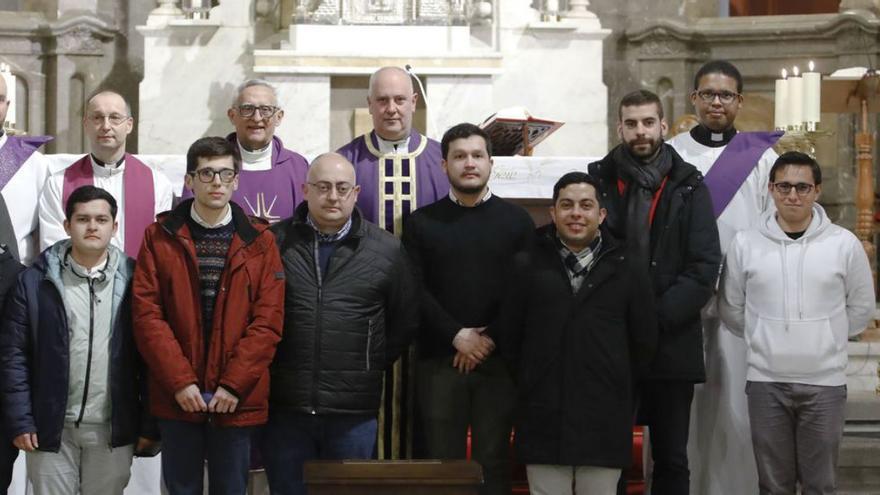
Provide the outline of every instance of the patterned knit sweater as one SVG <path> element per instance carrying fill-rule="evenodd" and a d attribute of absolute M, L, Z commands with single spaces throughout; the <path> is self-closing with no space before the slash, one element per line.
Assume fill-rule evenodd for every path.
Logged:
<path fill-rule="evenodd" d="M 214 307 L 221 277 L 226 264 L 227 255 L 235 230 L 234 222 L 230 222 L 225 225 L 214 228 L 206 228 L 189 219 L 188 223 L 194 242 L 198 264 L 202 312 L 202 325 L 205 336 L 205 347 L 208 348 L 214 313 Z"/>

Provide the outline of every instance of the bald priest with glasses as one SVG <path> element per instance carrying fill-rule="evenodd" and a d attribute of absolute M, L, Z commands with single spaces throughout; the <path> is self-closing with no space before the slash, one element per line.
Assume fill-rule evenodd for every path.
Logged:
<path fill-rule="evenodd" d="M 123 250 L 128 257 L 136 258 L 142 241 L 145 229 L 154 222 L 156 214 L 171 209 L 173 190 L 170 181 L 162 174 L 144 164 L 134 156 L 126 152 L 126 141 L 134 126 L 134 121 L 129 104 L 121 94 L 111 90 L 99 90 L 87 100 L 82 122 L 84 134 L 89 142 L 90 152 L 64 170 L 57 172 L 49 177 L 41 194 L 39 206 L 39 223 L 40 249 L 44 250 L 58 241 L 68 237 L 64 227 L 66 201 L 73 191 L 84 185 L 93 185 L 109 192 L 119 205 L 118 228 L 110 241 L 113 245 Z"/>

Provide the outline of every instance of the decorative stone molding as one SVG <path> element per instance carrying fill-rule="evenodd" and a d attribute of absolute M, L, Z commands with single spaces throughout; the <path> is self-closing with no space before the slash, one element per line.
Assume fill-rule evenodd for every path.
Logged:
<path fill-rule="evenodd" d="M 876 14 L 880 14 L 880 1 L 876 0 L 841 0 L 839 8 L 840 12 L 855 11 L 868 11 Z"/>
<path fill-rule="evenodd" d="M 856 24 L 852 24 L 842 27 L 836 32 L 837 46 L 839 50 L 850 52 L 871 52 L 876 50 L 878 39 L 878 32 L 876 28 L 872 30 Z"/>
<path fill-rule="evenodd" d="M 682 24 L 675 23 L 666 19 L 638 30 L 627 31 L 626 35 L 629 42 L 638 48 L 638 57 L 647 59 L 656 58 L 687 58 L 703 55 L 704 50 L 696 41 L 701 38 L 694 30 Z"/>
<path fill-rule="evenodd" d="M 716 46 L 771 41 L 775 44 L 785 41 L 808 41 L 812 43 L 809 48 L 815 48 L 815 42 L 821 40 L 831 41 L 837 39 L 841 30 L 857 28 L 876 37 L 880 30 L 880 19 L 870 14 L 846 12 L 841 14 L 790 15 L 749 17 L 702 18 L 688 25 L 667 19 L 660 19 L 638 27 L 627 29 L 624 35 L 630 44 L 639 44 L 651 38 L 672 38 L 691 43 L 707 44 L 711 47 Z M 761 23 L 757 19 L 767 19 Z"/>
<path fill-rule="evenodd" d="M 117 31 L 101 21 L 91 17 L 81 16 L 64 20 L 56 24 L 52 24 L 47 27 L 45 35 L 50 39 L 48 54 L 53 55 L 88 55 L 99 56 L 103 55 L 103 48 L 104 44 L 111 41 L 117 35 Z"/>

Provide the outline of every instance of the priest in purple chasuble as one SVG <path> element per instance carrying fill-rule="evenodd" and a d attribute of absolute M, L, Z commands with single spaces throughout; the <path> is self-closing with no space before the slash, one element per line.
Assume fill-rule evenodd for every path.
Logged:
<path fill-rule="evenodd" d="M 723 254 L 737 232 L 753 227 L 765 209 L 774 207 L 768 192 L 769 171 L 777 156 L 772 147 L 782 134 L 774 132 L 738 132 L 733 123 L 742 104 L 742 77 L 736 67 L 725 61 L 710 61 L 697 72 L 691 97 L 700 123 L 689 132 L 677 135 L 669 141 L 683 159 L 697 167 L 704 176 L 711 195 Z M 691 419 L 689 450 L 692 493 L 731 494 L 754 493 L 757 489 L 757 473 L 752 446 L 745 389 L 746 369 L 746 351 L 744 341 L 725 329 L 718 318 L 714 297 L 703 311 L 703 323 L 706 369 L 706 383 L 696 388 Z"/>
<path fill-rule="evenodd" d="M 155 215 L 171 208 L 173 193 L 171 182 L 161 173 L 152 169 L 134 156 L 125 152 L 126 139 L 133 129 L 133 120 L 129 106 L 121 95 L 113 91 L 100 91 L 87 100 L 83 121 L 84 134 L 88 139 L 91 152 L 78 160 L 64 170 L 52 174 L 47 180 L 40 197 L 39 217 L 40 243 L 41 249 L 45 249 L 56 242 L 67 237 L 63 227 L 66 200 L 74 190 L 83 185 L 93 185 L 106 190 L 118 201 L 119 211 L 117 215 L 118 229 L 111 242 L 132 258 L 137 257 L 146 227 L 155 221 Z"/>
<path fill-rule="evenodd" d="M 235 99 L 226 114 L 236 130 L 226 138 L 236 144 L 241 154 L 242 166 L 239 176 L 239 186 L 230 199 L 251 215 L 262 218 L 271 223 L 290 217 L 303 198 L 302 193 L 308 170 L 308 163 L 303 156 L 284 147 L 282 141 L 274 135 L 276 127 L 281 124 L 285 111 L 278 105 L 276 89 L 268 82 L 260 79 L 251 79 L 238 86 Z M 183 199 L 191 197 L 192 192 L 184 187 Z"/>
<path fill-rule="evenodd" d="M 10 101 L 5 79 L 0 78 L 0 244 L 5 244 L 13 257 L 27 266 L 39 252 L 39 247 L 37 235 L 38 219 L 37 213 L 39 196 L 49 172 L 48 161 L 37 149 L 53 138 L 44 136 L 9 136 L 2 130 L 9 108 Z"/>
<path fill-rule="evenodd" d="M 46 136 L 8 136 L 0 130 L 0 195 L 3 199 L 0 203 L 0 244 L 5 244 L 12 256 L 24 264 L 29 265 L 39 252 L 39 245 L 37 233 L 38 221 L 38 205 L 40 194 L 49 172 L 48 161 L 37 149 L 53 138 Z"/>
<path fill-rule="evenodd" d="M 355 164 L 358 184 L 362 187 L 356 204 L 365 218 L 399 237 L 405 218 L 416 208 L 432 203 L 447 195 L 449 190 L 448 180 L 440 165 L 441 159 L 440 144 L 412 129 L 412 120 L 418 96 L 414 91 L 411 76 L 402 69 L 395 67 L 384 67 L 370 77 L 370 88 L 367 100 L 374 128 L 370 133 L 358 137 L 337 151 Z"/>
<path fill-rule="evenodd" d="M 371 74 L 367 101 L 374 131 L 358 137 L 337 151 L 355 165 L 357 181 L 361 188 L 356 204 L 364 218 L 399 237 L 405 220 L 412 211 L 447 196 L 449 192 L 448 178 L 442 169 L 440 143 L 412 129 L 412 119 L 418 98 L 410 74 L 398 67 L 384 67 Z M 411 351 L 403 356 L 386 376 L 384 399 L 379 415 L 377 449 L 379 459 L 409 458 L 413 456 L 414 380 Z"/>

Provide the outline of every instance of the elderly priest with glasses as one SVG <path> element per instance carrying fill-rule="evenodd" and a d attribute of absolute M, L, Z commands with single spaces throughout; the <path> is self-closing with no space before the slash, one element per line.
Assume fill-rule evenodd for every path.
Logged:
<path fill-rule="evenodd" d="M 237 143 L 242 159 L 242 168 L 239 174 L 239 187 L 231 199 L 241 206 L 248 214 L 273 222 L 292 216 L 297 205 L 303 200 L 302 187 L 306 180 L 308 163 L 300 154 L 285 148 L 282 142 L 275 134 L 276 127 L 280 125 L 284 116 L 284 110 L 279 106 L 276 89 L 265 80 L 253 79 L 240 84 L 235 99 L 227 114 L 236 131 L 226 138 Z"/>

